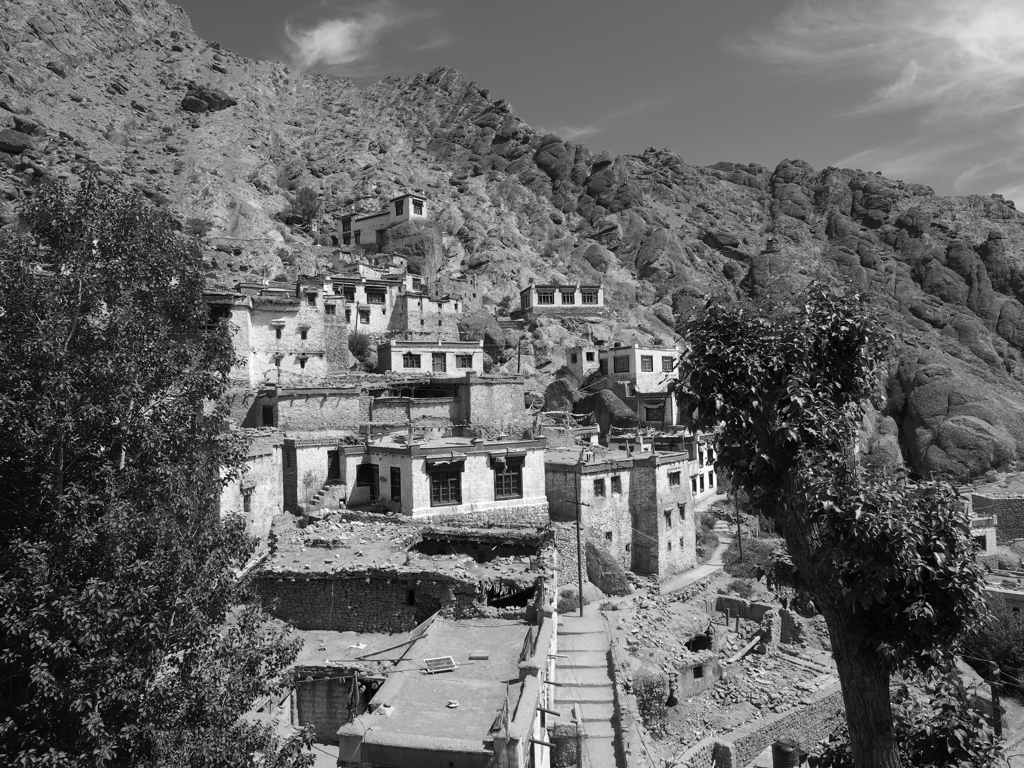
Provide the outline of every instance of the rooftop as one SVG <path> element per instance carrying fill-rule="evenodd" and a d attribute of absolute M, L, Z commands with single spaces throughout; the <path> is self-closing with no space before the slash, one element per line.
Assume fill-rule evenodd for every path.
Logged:
<path fill-rule="evenodd" d="M 546 572 L 546 558 L 540 553 L 546 534 L 541 530 L 492 528 L 477 530 L 415 524 L 400 516 L 347 513 L 299 528 L 292 516 L 280 516 L 274 520 L 273 533 L 277 540 L 276 551 L 264 569 L 268 575 L 297 575 L 325 578 L 330 576 L 374 572 L 387 576 L 437 578 L 476 583 L 487 581 L 530 585 Z"/>
<path fill-rule="evenodd" d="M 522 621 L 478 620 L 449 621 L 438 618 L 409 651 L 408 657 L 419 664 L 419 668 L 410 668 L 391 675 L 375 697 L 375 703 L 388 704 L 394 708 L 390 716 L 384 717 L 381 709 L 362 715 L 338 733 L 360 737 L 365 744 L 408 744 L 413 738 L 419 746 L 441 750 L 466 751 L 482 750 L 489 741 L 492 725 L 507 699 L 510 713 L 515 713 L 523 684 L 518 682 L 520 653 L 530 625 Z M 422 670 L 422 659 L 451 655 L 457 667 L 452 671 L 429 674 Z M 448 707 L 450 701 L 459 702 L 457 707 Z M 488 658 L 470 659 L 471 654 Z"/>

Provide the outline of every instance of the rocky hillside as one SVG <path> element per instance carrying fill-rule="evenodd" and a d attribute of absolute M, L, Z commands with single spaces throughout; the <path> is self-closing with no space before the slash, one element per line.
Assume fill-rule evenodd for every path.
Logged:
<path fill-rule="evenodd" d="M 196 36 L 182 10 L 159 0 L 11 0 L 0 6 L 0 225 L 17 226 L 17 204 L 42 177 L 72 178 L 94 163 L 113 181 L 136 186 L 157 204 L 169 206 L 187 228 L 207 229 L 210 274 L 227 283 L 244 275 L 271 277 L 325 269 L 332 251 L 282 215 L 294 190 L 307 185 L 319 191 L 325 221 L 344 211 L 372 211 L 399 191 L 418 190 L 428 195 L 434 221 L 427 231 L 396 232 L 393 239 L 434 279 L 436 289 L 460 293 L 471 312 L 466 325 L 512 344 L 492 318 L 512 306 L 528 278 L 602 280 L 612 310 L 606 317 L 533 326 L 525 331 L 523 367 L 540 390 L 560 366 L 565 345 L 584 339 L 672 343 L 678 323 L 701 305 L 708 294 L 787 296 L 815 277 L 840 278 L 870 293 L 897 337 L 883 412 L 872 417 L 870 444 L 881 459 L 901 453 L 916 470 L 967 479 L 1010 466 L 1024 453 L 1024 218 L 999 196 L 939 197 L 929 188 L 847 168 L 816 171 L 800 160 L 783 160 L 775 169 L 734 163 L 695 167 L 666 149 L 613 157 L 529 128 L 499 96 L 447 67 L 410 78 L 389 78 L 362 90 L 347 81 L 293 73 L 280 64 L 249 60 Z M 764 251 L 770 233 L 777 247 Z"/>

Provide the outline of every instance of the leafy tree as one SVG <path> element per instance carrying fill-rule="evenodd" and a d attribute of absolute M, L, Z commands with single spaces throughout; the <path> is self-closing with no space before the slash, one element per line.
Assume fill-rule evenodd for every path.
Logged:
<path fill-rule="evenodd" d="M 184 230 L 187 234 L 191 234 L 200 238 L 205 238 L 213 228 L 213 223 L 211 219 L 203 217 L 191 217 L 185 220 Z"/>
<path fill-rule="evenodd" d="M 746 492 L 756 511 L 778 522 L 791 559 L 791 578 L 811 596 L 827 622 L 844 698 L 852 752 L 858 768 L 899 766 L 889 689 L 890 673 L 906 662 L 925 668 L 946 661 L 952 641 L 983 612 L 980 571 L 974 561 L 969 522 L 954 488 L 938 483 L 910 484 L 899 478 L 863 476 L 857 469 L 854 452 L 857 420 L 863 404 L 875 391 L 887 342 L 858 298 L 815 286 L 791 308 L 712 304 L 684 328 L 689 347 L 685 354 L 679 396 L 682 414 L 692 429 L 716 430 L 717 464 L 729 472 L 737 486 Z"/>
<path fill-rule="evenodd" d="M 24 208 L 27 233 L 0 232 L 0 477 L 0 680 L 0 763 L 25 766 L 199 766 L 251 764 L 258 754 L 266 767 L 308 764 L 306 732 L 283 743 L 270 729 L 240 721 L 256 697 L 282 689 L 281 674 L 297 652 L 295 641 L 270 628 L 256 604 L 243 605 L 252 585 L 237 573 L 254 549 L 241 520 L 219 520 L 220 478 L 238 472 L 243 446 L 221 432 L 223 409 L 216 405 L 225 389 L 232 354 L 226 327 L 208 334 L 200 254 L 194 243 L 176 234 L 168 214 L 148 208 L 137 195 L 106 188 L 91 174 L 75 190 L 56 184 L 42 186 Z"/>
<path fill-rule="evenodd" d="M 976 660 L 994 661 L 1008 679 L 1004 681 L 1008 689 L 1024 693 L 1020 678 L 1024 672 L 1024 613 L 1014 609 L 1001 597 L 989 600 L 990 614 L 987 620 L 970 628 L 962 641 L 962 647 L 968 662 L 987 678 L 991 676 L 991 670 Z"/>
<path fill-rule="evenodd" d="M 317 191 L 311 187 L 307 186 L 301 186 L 291 197 L 291 205 L 292 211 L 303 219 L 307 224 L 312 221 L 317 214 L 320 208 L 320 200 Z"/>

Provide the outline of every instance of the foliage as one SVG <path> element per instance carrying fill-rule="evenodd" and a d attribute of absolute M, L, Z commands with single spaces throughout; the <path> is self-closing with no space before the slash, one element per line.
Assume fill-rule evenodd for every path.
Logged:
<path fill-rule="evenodd" d="M 725 587 L 728 593 L 736 594 L 738 596 L 745 599 L 750 599 L 754 593 L 754 586 L 750 581 L 742 579 L 733 579 Z"/>
<path fill-rule="evenodd" d="M 668 695 L 668 685 L 664 676 L 646 668 L 635 670 L 632 685 L 632 691 L 636 699 L 638 711 L 646 728 L 654 733 L 660 731 L 665 727 L 667 718 L 666 703 Z"/>
<path fill-rule="evenodd" d="M 580 610 L 580 593 L 576 587 L 564 587 L 559 591 L 557 609 L 559 613 L 571 613 Z M 584 593 L 583 596 L 583 605 L 587 605 L 591 602 Z"/>
<path fill-rule="evenodd" d="M 726 573 L 739 578 L 754 579 L 759 578 L 759 571 L 763 570 L 776 554 L 785 547 L 781 539 L 771 539 L 767 538 L 759 539 L 744 537 L 742 544 L 743 556 L 744 561 L 740 562 L 738 541 L 734 538 L 722 556 L 723 568 Z"/>
<path fill-rule="evenodd" d="M 305 222 L 308 223 L 316 216 L 320 208 L 320 201 L 318 192 L 310 186 L 302 186 L 297 189 L 294 194 L 290 196 L 291 211 Z"/>
<path fill-rule="evenodd" d="M 201 238 L 206 237 L 213 228 L 213 222 L 209 218 L 191 217 L 185 220 L 184 232 Z"/>
<path fill-rule="evenodd" d="M 903 763 L 918 768 L 987 768 L 999 764 L 1002 752 L 996 742 L 993 731 L 982 715 L 971 707 L 971 696 L 954 670 L 944 671 L 934 668 L 927 673 L 904 682 L 893 694 L 893 708 L 898 748 Z M 853 756 L 845 733 L 835 734 L 820 745 L 817 750 L 820 768 L 854 768 Z"/>
<path fill-rule="evenodd" d="M 954 638 L 984 611 L 967 516 L 955 489 L 940 483 L 909 484 L 902 479 L 861 475 L 853 454 L 857 426 L 864 404 L 876 391 L 888 341 L 858 297 L 815 285 L 793 307 L 709 304 L 704 315 L 689 322 L 683 333 L 688 341 L 677 395 L 687 428 L 716 433 L 717 464 L 749 498 L 753 511 L 775 520 L 787 543 L 793 586 L 807 591 L 826 618 L 843 688 L 852 749 L 861 768 L 898 764 L 888 696 L 888 675 L 905 660 L 926 668 L 947 656 Z"/>
<path fill-rule="evenodd" d="M 268 627 L 265 615 L 254 605 L 228 616 L 251 592 L 249 579 L 235 576 L 255 548 L 240 520 L 219 521 L 218 508 L 222 468 L 227 477 L 236 476 L 245 447 L 220 431 L 225 408 L 214 406 L 226 389 L 232 349 L 226 326 L 208 334 L 200 254 L 194 243 L 176 234 L 170 216 L 147 207 L 138 196 L 104 187 L 90 174 L 76 191 L 59 184 L 44 184 L 23 209 L 27 234 L 0 233 L 0 473 L 0 675 L 5 687 L 0 706 L 0 763 L 27 766 L 246 765 L 258 751 L 265 766 L 297 766 L 308 762 L 301 752 L 308 733 L 282 743 L 271 730 L 239 722 L 255 697 L 282 689 L 281 674 L 298 649 L 295 641 Z"/>
<path fill-rule="evenodd" d="M 717 548 L 719 541 L 717 534 L 714 531 L 714 524 L 716 520 L 713 516 L 706 513 L 702 513 L 699 521 L 699 525 L 696 534 L 696 549 L 698 560 L 703 563 L 713 552 Z"/>
<path fill-rule="evenodd" d="M 1024 613 L 1013 610 L 1001 596 L 989 600 L 990 615 L 987 620 L 971 627 L 964 635 L 960 644 L 966 660 L 987 678 L 991 677 L 989 668 L 977 660 L 994 661 L 1004 674 L 1004 683 L 1008 689 L 1024 694 L 1024 687 L 1021 683 L 1024 678 Z"/>
<path fill-rule="evenodd" d="M 366 366 L 372 365 L 373 361 L 371 356 L 372 354 L 373 343 L 371 337 L 367 334 L 357 330 L 350 333 L 348 339 L 348 348 L 353 357 L 363 365 Z"/>

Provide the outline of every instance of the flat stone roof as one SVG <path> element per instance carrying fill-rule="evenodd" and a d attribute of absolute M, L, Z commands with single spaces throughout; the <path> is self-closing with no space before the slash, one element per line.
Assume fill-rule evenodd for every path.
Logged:
<path fill-rule="evenodd" d="M 508 698 L 510 719 L 514 715 L 522 692 L 522 684 L 518 682 L 519 674 L 518 663 L 524 640 L 530 626 L 523 621 L 477 620 L 448 621 L 438 618 L 421 639 L 414 644 L 409 654 L 410 667 L 392 673 L 374 698 L 374 704 L 388 704 L 395 708 L 390 716 L 383 716 L 380 709 L 363 715 L 341 729 L 338 733 L 361 736 L 365 744 L 409 744 L 412 737 L 419 747 L 440 750 L 473 751 L 485 749 L 493 722 Z M 450 655 L 458 668 L 452 671 L 429 674 L 423 670 L 422 659 Z M 484 651 L 489 658 L 470 660 L 473 651 Z M 449 701 L 458 701 L 458 707 L 448 707 Z"/>
<path fill-rule="evenodd" d="M 297 518 L 285 514 L 275 518 L 272 529 L 276 540 L 275 553 L 262 569 L 266 576 L 342 577 L 366 573 L 395 578 L 437 578 L 474 583 L 489 581 L 530 585 L 542 576 L 550 576 L 544 555 L 497 557 L 486 563 L 478 563 L 470 554 L 449 554 L 425 555 L 411 548 L 421 540 L 450 538 L 459 541 L 510 542 L 540 548 L 546 535 L 542 530 L 489 528 L 478 530 L 410 523 L 407 518 L 392 515 L 375 520 L 350 519 L 343 513 L 301 528 L 297 526 Z"/>
<path fill-rule="evenodd" d="M 581 465 L 583 472 L 592 472 L 605 471 L 613 465 L 626 469 L 632 466 L 635 461 L 654 460 L 659 464 L 680 461 L 688 461 L 688 453 L 675 451 L 670 452 L 650 450 L 646 451 L 634 451 L 630 454 L 623 450 L 604 448 L 592 446 L 583 446 L 583 453 L 591 453 L 594 457 L 581 463 L 581 449 L 556 449 L 545 451 L 545 466 L 569 468 Z"/>

